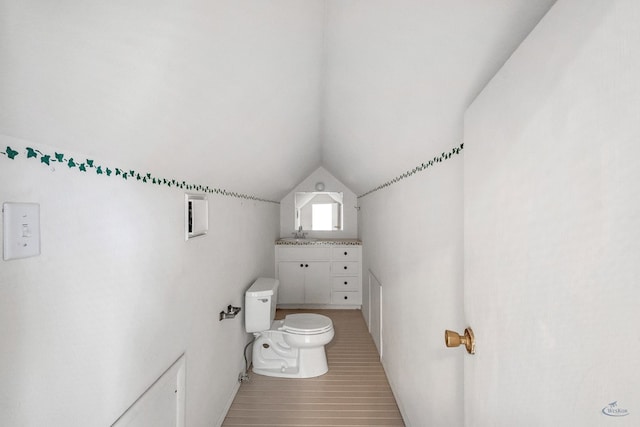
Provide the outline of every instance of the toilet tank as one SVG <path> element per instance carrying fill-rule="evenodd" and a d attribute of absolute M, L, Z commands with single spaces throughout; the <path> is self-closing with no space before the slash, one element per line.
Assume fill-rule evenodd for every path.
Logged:
<path fill-rule="evenodd" d="M 277 298 L 277 293 L 279 282 L 277 279 L 267 278 L 258 278 L 245 293 L 245 328 L 247 333 L 261 332 L 270 329 L 272 323 L 275 317 Z"/>

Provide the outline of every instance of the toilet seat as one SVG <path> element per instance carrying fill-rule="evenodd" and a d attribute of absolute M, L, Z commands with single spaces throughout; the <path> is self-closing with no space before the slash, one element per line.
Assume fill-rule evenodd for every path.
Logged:
<path fill-rule="evenodd" d="M 286 316 L 282 325 L 279 329 L 291 334 L 302 335 L 316 335 L 325 333 L 333 329 L 333 325 L 331 319 L 322 315 L 310 313 L 301 313 L 297 314 L 291 314 Z"/>

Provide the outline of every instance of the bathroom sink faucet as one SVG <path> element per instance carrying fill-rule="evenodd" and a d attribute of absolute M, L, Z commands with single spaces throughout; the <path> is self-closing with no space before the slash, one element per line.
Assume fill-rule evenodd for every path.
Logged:
<path fill-rule="evenodd" d="M 291 234 L 293 234 L 295 238 L 299 238 L 303 239 L 306 237 L 306 233 L 303 232 L 302 227 L 300 224 L 298 231 L 297 231 Z"/>

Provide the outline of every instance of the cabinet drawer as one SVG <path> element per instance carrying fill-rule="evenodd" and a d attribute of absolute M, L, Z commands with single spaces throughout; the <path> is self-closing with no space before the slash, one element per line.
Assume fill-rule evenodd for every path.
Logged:
<path fill-rule="evenodd" d="M 276 246 L 277 250 L 276 254 L 277 260 L 283 261 L 297 261 L 302 260 L 306 261 L 317 260 L 329 260 L 331 252 L 329 247 L 314 247 L 292 246 Z"/>
<path fill-rule="evenodd" d="M 360 247 L 355 246 L 353 247 L 344 247 L 332 248 L 332 260 L 337 261 L 360 261 L 360 251 L 361 253 Z"/>
<path fill-rule="evenodd" d="M 358 262 L 344 261 L 346 262 L 331 262 L 331 273 L 335 275 L 360 275 L 360 263 Z"/>
<path fill-rule="evenodd" d="M 335 291 L 360 291 L 360 278 L 357 276 L 346 276 L 342 277 L 334 277 L 333 282 L 332 289 Z"/>
<path fill-rule="evenodd" d="M 353 305 L 361 305 L 361 292 L 346 292 L 334 291 L 332 294 L 332 304 Z"/>

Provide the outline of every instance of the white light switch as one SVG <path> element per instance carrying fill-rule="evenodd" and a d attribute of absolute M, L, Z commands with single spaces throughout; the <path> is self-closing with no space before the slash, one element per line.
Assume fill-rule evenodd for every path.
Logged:
<path fill-rule="evenodd" d="M 36 256 L 40 254 L 40 231 L 39 204 L 35 203 L 13 203 L 7 202 L 3 204 L 3 260 L 9 260 Z"/>

